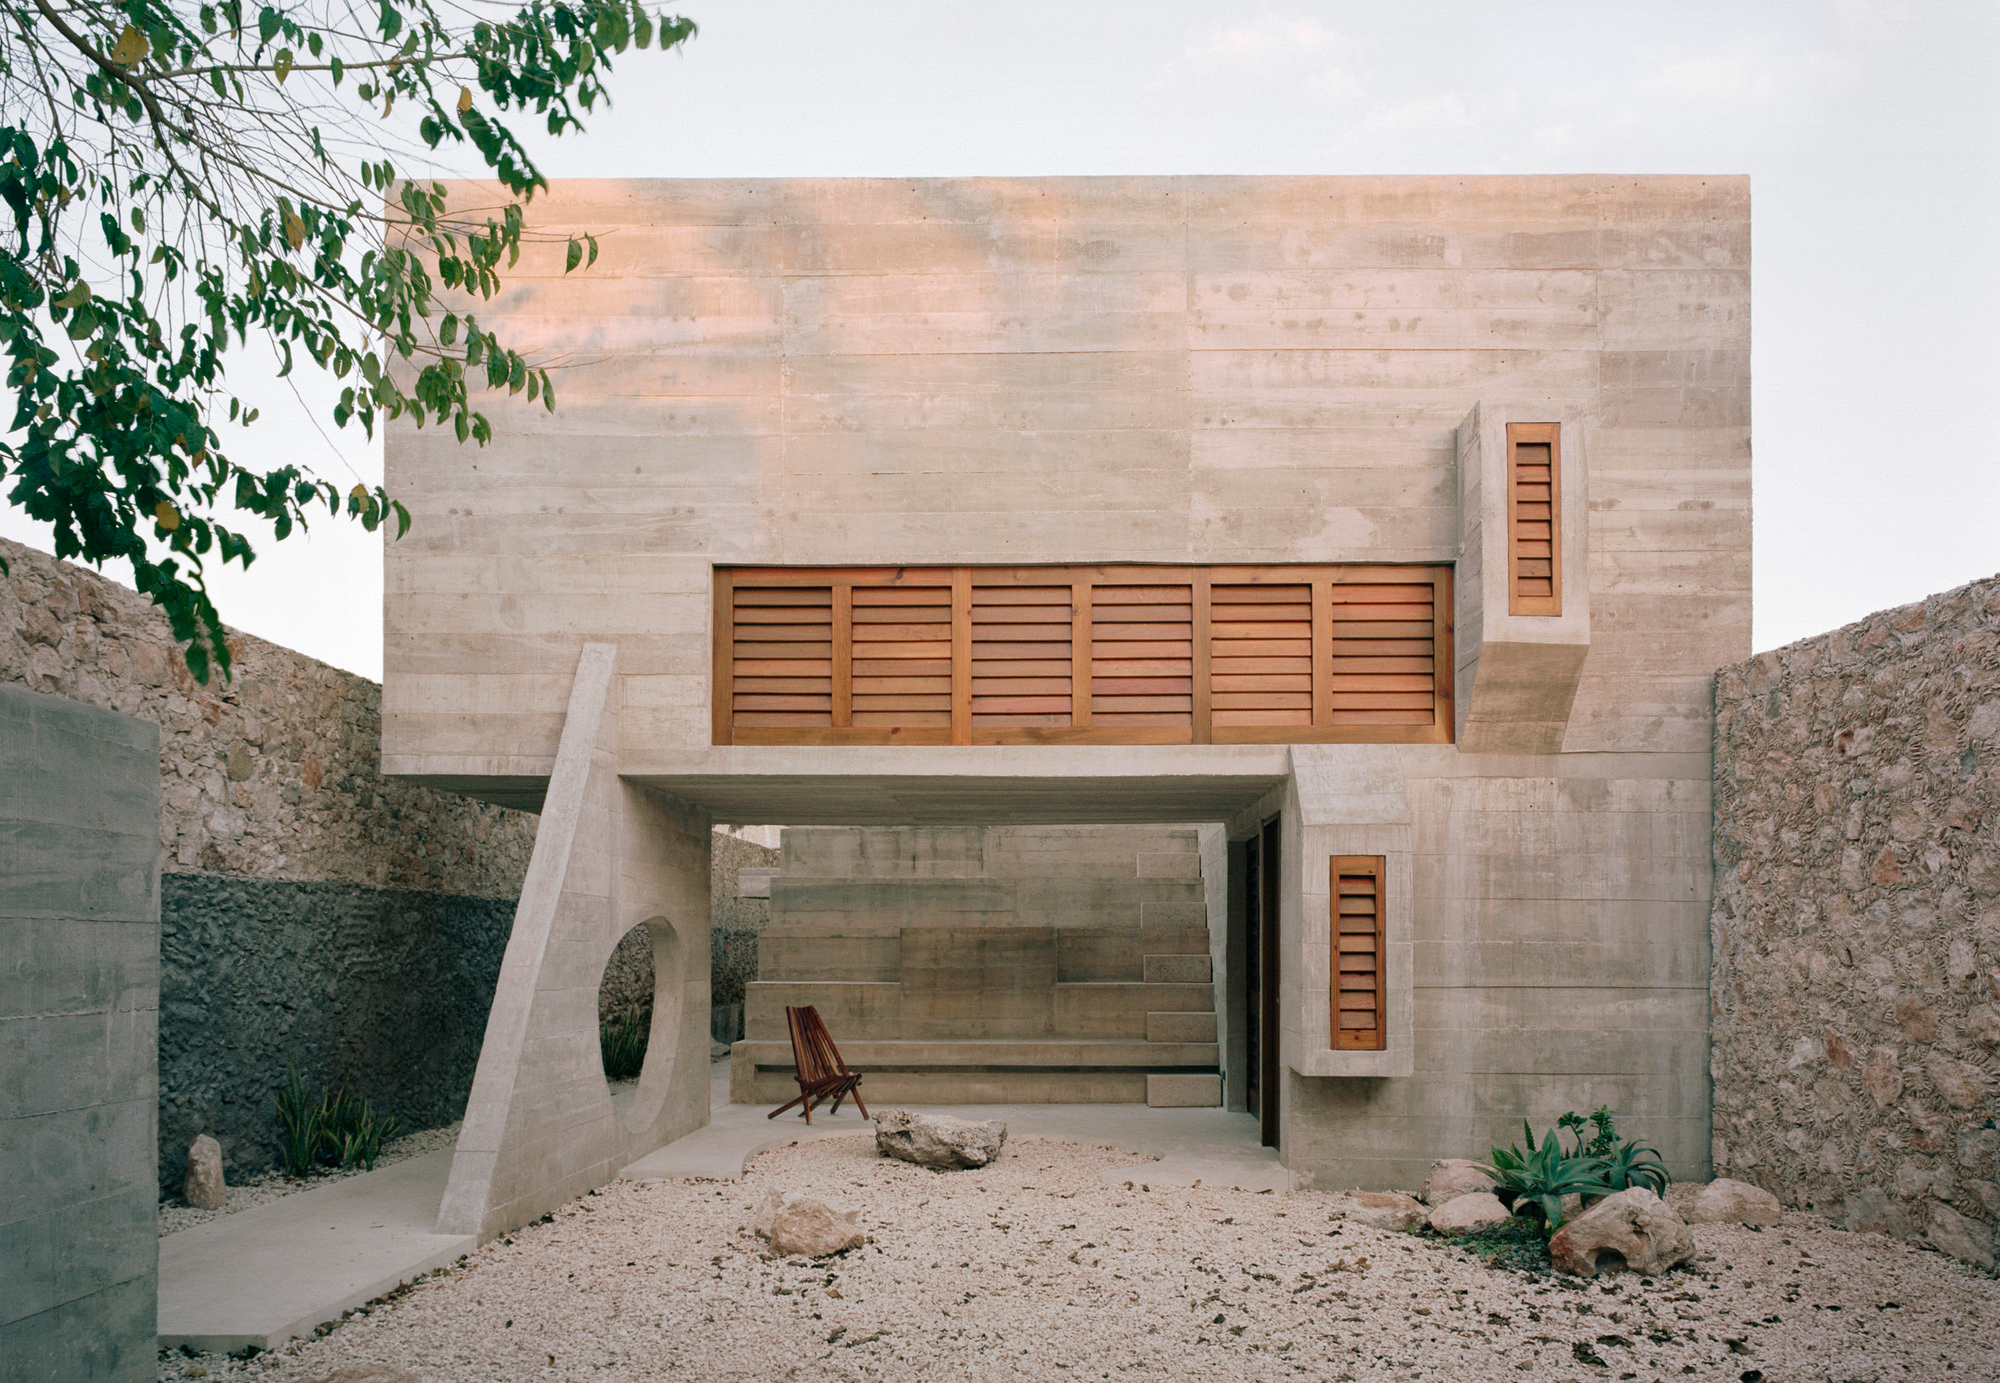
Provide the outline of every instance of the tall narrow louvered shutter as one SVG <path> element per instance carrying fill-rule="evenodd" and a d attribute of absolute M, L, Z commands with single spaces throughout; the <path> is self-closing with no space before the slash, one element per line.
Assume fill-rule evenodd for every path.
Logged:
<path fill-rule="evenodd" d="M 857 581 L 852 587 L 852 726 L 859 728 L 950 728 L 952 717 L 952 590 L 947 573 L 940 585 L 868 585 Z"/>
<path fill-rule="evenodd" d="M 831 586 L 778 586 L 745 582 L 734 585 L 730 593 L 733 673 L 730 686 L 733 723 L 740 726 L 806 728 L 832 726 L 834 624 Z"/>
<path fill-rule="evenodd" d="M 1094 727 L 1189 727 L 1193 718 L 1193 590 L 1189 584 L 1105 584 L 1093 590 L 1091 614 L 1091 714 Z"/>
<path fill-rule="evenodd" d="M 970 710 L 974 729 L 1065 727 L 1072 725 L 1074 603 L 1072 585 L 982 584 L 976 571 L 971 586 Z"/>
<path fill-rule="evenodd" d="M 1331 1047 L 1346 1050 L 1379 1050 L 1386 1049 L 1385 860 L 1383 856 L 1333 856 L 1331 863 L 1332 930 Z"/>
<path fill-rule="evenodd" d="M 1507 425 L 1507 478 L 1509 614 L 1517 615 L 1556 616 L 1561 614 L 1560 428 L 1556 423 Z"/>
<path fill-rule="evenodd" d="M 1215 585 L 1211 587 L 1211 702 L 1215 727 L 1311 726 L 1313 722 L 1313 653 L 1312 585 Z"/>

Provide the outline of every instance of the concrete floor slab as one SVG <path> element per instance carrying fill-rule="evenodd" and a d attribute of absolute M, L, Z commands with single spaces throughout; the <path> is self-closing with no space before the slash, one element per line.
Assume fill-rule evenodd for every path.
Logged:
<path fill-rule="evenodd" d="M 1160 1162 L 1144 1170 L 1149 1185 L 1189 1186 L 1197 1183 L 1255 1191 L 1292 1189 L 1291 1172 L 1279 1162 L 1275 1149 L 1259 1145 L 1258 1121 L 1252 1116 L 1214 1108 L 1151 1108 L 1141 1105 L 1030 1104 L 1026 1105 L 922 1106 L 928 1111 L 969 1119 L 1002 1119 L 1011 1138 L 1044 1137 L 1115 1147 L 1159 1157 Z M 764 1151 L 806 1141 L 873 1132 L 873 1125 L 845 1106 L 837 1116 L 817 1112 L 810 1128 L 792 1112 L 769 1120 L 770 1105 L 729 1104 L 726 1062 L 714 1067 L 710 1125 L 633 1162 L 620 1178 L 640 1181 L 697 1177 L 738 1180 L 751 1158 Z M 1129 1169 L 1121 1169 L 1114 1180 L 1127 1180 Z"/>
<path fill-rule="evenodd" d="M 269 1350 L 468 1252 L 478 1245 L 476 1236 L 432 1233 L 454 1153 L 448 1148 L 246 1209 L 160 1239 L 158 1344 L 210 1352 L 235 1352 L 250 1346 Z"/>

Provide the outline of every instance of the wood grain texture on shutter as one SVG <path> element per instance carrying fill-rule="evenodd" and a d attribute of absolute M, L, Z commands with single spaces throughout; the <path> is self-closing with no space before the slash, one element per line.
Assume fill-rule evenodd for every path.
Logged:
<path fill-rule="evenodd" d="M 1193 587 L 1189 581 L 1153 584 L 1098 584 L 1093 589 L 1091 611 L 1091 716 L 1093 726 L 1192 729 L 1194 680 Z"/>
<path fill-rule="evenodd" d="M 971 591 L 971 712 L 973 728 L 986 730 L 1066 727 L 1071 725 L 1074 670 L 1075 603 L 1073 586 L 1067 582 L 1037 586 L 981 584 L 976 572 Z"/>
<path fill-rule="evenodd" d="M 1509 614 L 1558 617 L 1561 613 L 1560 427 L 1555 423 L 1507 424 L 1506 443 Z"/>
<path fill-rule="evenodd" d="M 1451 741 L 1451 568 L 1444 566 L 1280 566 L 1182 567 L 1124 565 L 912 568 L 717 568 L 712 733 L 716 744 L 1148 744 L 1352 742 L 1443 743 Z"/>
<path fill-rule="evenodd" d="M 729 690 L 733 726 L 743 728 L 779 727 L 806 728 L 833 726 L 833 598 L 831 585 L 766 585 L 747 580 L 734 583 L 730 591 L 731 647 Z"/>
<path fill-rule="evenodd" d="M 1386 1048 L 1386 946 L 1385 856 L 1334 856 L 1331 861 L 1331 1047 L 1346 1050 L 1381 1050 Z"/>
<path fill-rule="evenodd" d="M 1217 726 L 1307 727 L 1313 724 L 1313 630 L 1311 585 L 1241 585 L 1216 583 L 1210 588 L 1211 696 L 1213 723 Z"/>

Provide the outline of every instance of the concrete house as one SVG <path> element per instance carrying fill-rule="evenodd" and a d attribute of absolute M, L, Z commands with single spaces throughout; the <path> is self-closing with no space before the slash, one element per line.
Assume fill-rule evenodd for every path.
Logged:
<path fill-rule="evenodd" d="M 1733 177 L 1170 178 L 569 182 L 532 206 L 538 243 L 479 321 L 561 361 L 558 408 L 502 398 L 483 450 L 426 429 L 390 432 L 387 479 L 416 522 L 387 552 L 383 772 L 543 812 L 440 1227 L 493 1233 L 539 1214 L 707 1118 L 709 823 L 848 827 L 817 845 L 820 876 L 931 851 L 951 831 L 1012 831 L 1008 869 L 1037 876 L 1022 827 L 1157 827 L 1169 849 L 1127 842 L 1133 880 L 1160 854 L 1161 912 L 913 915 L 859 937 L 779 937 L 759 983 L 864 986 L 816 1001 L 882 1083 L 973 1067 L 997 1089 L 1100 1073 L 1099 1098 L 1203 1098 L 1250 1110 L 1292 1171 L 1324 1185 L 1414 1185 L 1433 1157 L 1472 1154 L 1532 1117 L 1608 1103 L 1684 1177 L 1708 1170 L 1712 674 L 1750 653 L 1749 185 Z M 595 988 L 611 949 L 635 925 L 651 929 L 659 994 L 638 1098 L 615 1112 L 597 1064 Z M 743 1098 L 767 1098 L 785 1062 L 751 1037 L 737 1055 Z M 568 232 L 599 238 L 594 268 L 561 272 Z"/>

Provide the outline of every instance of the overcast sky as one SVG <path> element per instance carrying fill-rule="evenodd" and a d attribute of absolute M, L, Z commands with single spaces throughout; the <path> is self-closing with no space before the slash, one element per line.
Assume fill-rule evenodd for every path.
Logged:
<path fill-rule="evenodd" d="M 1464 3 L 1208 5 L 1100 0 L 995 5 L 689 0 L 701 35 L 681 53 L 621 59 L 613 81 L 615 108 L 543 152 L 550 176 L 644 177 L 1444 173 L 1747 173 L 1753 178 L 1755 648 L 1766 649 L 2000 569 L 2000 101 L 1994 94 L 2000 3 L 1975 3 Z M 351 525 L 320 523 L 308 539 L 266 544 L 252 573 L 215 581 L 229 623 L 369 676 L 380 678 L 380 544 Z M 380 477 L 379 449 L 338 438 L 282 385 L 266 383 L 262 421 L 235 453 L 251 466 L 304 457 L 341 484 Z M 0 533 L 48 546 L 14 510 L 3 509 Z"/>

